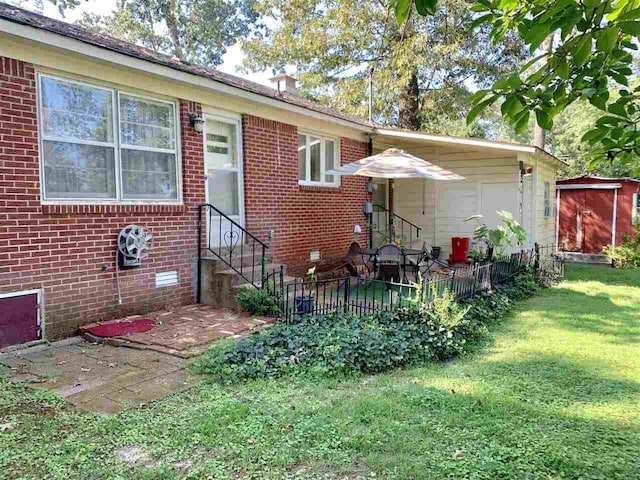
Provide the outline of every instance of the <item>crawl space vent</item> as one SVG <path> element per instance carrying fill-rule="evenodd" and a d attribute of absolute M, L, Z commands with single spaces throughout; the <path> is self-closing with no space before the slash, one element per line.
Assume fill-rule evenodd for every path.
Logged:
<path fill-rule="evenodd" d="M 156 288 L 178 285 L 179 281 L 178 280 L 178 271 L 167 271 L 165 272 L 161 272 L 157 273 L 155 278 Z"/>

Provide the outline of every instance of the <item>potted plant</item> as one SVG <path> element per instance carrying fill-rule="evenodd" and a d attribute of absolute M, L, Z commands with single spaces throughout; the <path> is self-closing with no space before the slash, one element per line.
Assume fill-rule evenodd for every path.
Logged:
<path fill-rule="evenodd" d="M 502 218 L 503 224 L 492 229 L 482 222 L 483 216 L 479 214 L 466 218 L 464 222 L 475 221 L 477 226 L 474 232 L 474 240 L 485 244 L 487 252 L 487 260 L 492 261 L 494 253 L 499 257 L 505 256 L 508 248 L 513 246 L 515 240 L 519 246 L 524 244 L 527 238 L 527 234 L 524 228 L 515 220 L 510 212 L 506 211 L 497 211 L 496 213 Z"/>
<path fill-rule="evenodd" d="M 294 300 L 295 304 L 296 314 L 308 314 L 313 313 L 315 304 L 315 298 L 312 294 L 304 295 L 304 286 L 303 288 L 303 295 L 299 296 L 296 296 Z M 312 266 L 314 267 L 309 268 L 306 274 L 309 280 L 303 283 L 309 285 L 309 292 L 312 292 L 315 287 L 317 283 L 316 270 L 316 266 Z"/>

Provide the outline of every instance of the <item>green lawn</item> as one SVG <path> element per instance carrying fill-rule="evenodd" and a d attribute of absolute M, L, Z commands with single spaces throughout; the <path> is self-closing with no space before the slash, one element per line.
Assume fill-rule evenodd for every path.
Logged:
<path fill-rule="evenodd" d="M 505 320 L 475 354 L 454 362 L 341 381 L 284 380 L 261 381 L 235 387 L 205 385 L 135 412 L 108 417 L 61 411 L 52 396 L 23 392 L 0 382 L 0 478 L 205 478 L 280 479 L 285 478 L 516 479 L 640 479 L 640 271 L 568 267 L 566 281 L 523 304 L 513 317 Z M 144 450 L 150 458 L 133 468 L 114 458 L 115 449 L 131 444 Z"/>

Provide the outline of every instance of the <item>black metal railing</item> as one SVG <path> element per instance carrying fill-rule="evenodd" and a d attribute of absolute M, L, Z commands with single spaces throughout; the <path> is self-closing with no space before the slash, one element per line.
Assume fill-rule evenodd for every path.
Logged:
<path fill-rule="evenodd" d="M 404 218 L 392 212 L 381 205 L 373 204 L 372 211 L 368 216 L 369 230 L 369 244 L 373 247 L 377 243 L 381 244 L 386 243 L 400 243 L 403 245 L 411 246 L 413 242 L 419 238 L 421 228 Z M 379 239 L 381 241 L 375 242 Z"/>
<path fill-rule="evenodd" d="M 268 246 L 238 223 L 211 204 L 203 204 L 198 206 L 199 211 L 198 224 L 198 280 L 200 276 L 200 263 L 203 253 L 203 218 L 207 223 L 208 227 L 204 247 L 204 251 L 212 254 L 254 287 L 262 288 L 267 278 L 266 266 Z M 198 302 L 200 293 L 198 288 Z"/>
<path fill-rule="evenodd" d="M 563 274 L 563 261 L 556 253 L 553 247 L 538 247 L 495 259 L 491 262 L 464 269 L 455 269 L 444 273 L 440 273 L 422 281 L 422 285 L 414 282 L 409 284 L 357 277 L 346 277 L 317 281 L 305 281 L 299 280 L 283 284 L 280 291 L 282 308 L 281 319 L 286 322 L 293 321 L 296 317 L 307 314 L 321 316 L 336 311 L 350 312 L 359 315 L 382 311 L 387 311 L 407 304 L 415 299 L 418 292 L 422 292 L 423 300 L 429 302 L 449 291 L 453 293 L 457 300 L 463 300 L 478 294 L 485 293 L 510 280 L 527 267 L 532 269 L 538 278 L 557 278 Z"/>

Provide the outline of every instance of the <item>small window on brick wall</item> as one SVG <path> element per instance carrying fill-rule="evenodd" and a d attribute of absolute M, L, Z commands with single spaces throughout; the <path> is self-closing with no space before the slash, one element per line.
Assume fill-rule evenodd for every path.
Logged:
<path fill-rule="evenodd" d="M 40 134 L 43 181 L 43 196 L 44 200 L 83 201 L 160 201 L 176 202 L 179 198 L 179 168 L 176 108 L 175 102 L 161 100 L 125 93 L 112 89 L 40 74 L 39 81 Z"/>
<path fill-rule="evenodd" d="M 338 177 L 326 173 L 337 165 L 339 156 L 337 140 L 300 132 L 298 136 L 299 183 L 302 185 L 312 185 L 337 186 L 339 181 Z"/>

